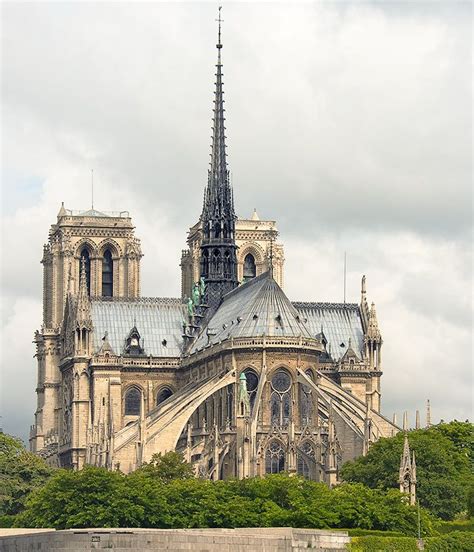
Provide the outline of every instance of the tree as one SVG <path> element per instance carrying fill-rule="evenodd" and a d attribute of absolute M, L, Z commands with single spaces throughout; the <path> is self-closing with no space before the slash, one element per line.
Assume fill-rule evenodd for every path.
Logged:
<path fill-rule="evenodd" d="M 15 522 L 15 526 L 38 527 L 51 527 L 57 529 L 65 529 L 73 527 L 85 528 L 98 527 L 140 527 L 142 523 L 144 508 L 141 503 L 138 486 L 128 486 L 126 476 L 118 472 L 109 471 L 104 468 L 86 467 L 80 471 L 74 471 L 58 469 L 54 475 L 43 487 L 33 492 L 27 502 L 27 509 L 18 516 Z"/>
<path fill-rule="evenodd" d="M 153 455 L 149 463 L 145 463 L 142 467 L 138 469 L 135 473 L 138 477 L 143 475 L 167 482 L 178 479 L 190 479 L 195 477 L 193 466 L 184 460 L 184 456 L 180 453 L 171 451 L 164 454 L 158 453 Z"/>
<path fill-rule="evenodd" d="M 474 484 L 470 461 L 472 450 L 472 423 L 453 422 L 449 424 L 442 424 L 426 429 L 409 431 L 410 448 L 415 452 L 417 468 L 417 494 L 420 504 L 442 519 L 452 519 L 458 514 L 467 510 L 469 489 Z M 399 468 L 404 438 L 403 432 L 393 437 L 381 439 L 373 445 L 366 456 L 346 463 L 342 468 L 341 475 L 345 481 L 362 483 L 371 488 L 389 489 L 398 487 Z"/>
<path fill-rule="evenodd" d="M 44 460 L 38 456 L 26 451 L 20 440 L 7 434 L 0 433 L 0 524 L 9 526 L 9 519 L 24 509 L 26 500 L 31 491 L 43 485 L 51 476 L 54 470 L 46 464 Z"/>

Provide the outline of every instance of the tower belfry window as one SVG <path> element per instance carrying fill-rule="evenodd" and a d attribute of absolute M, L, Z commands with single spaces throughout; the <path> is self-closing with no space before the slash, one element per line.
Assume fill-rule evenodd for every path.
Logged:
<path fill-rule="evenodd" d="M 79 266 L 79 271 L 81 270 L 82 260 L 84 259 L 85 274 L 86 276 L 87 289 L 90 296 L 90 278 L 91 268 L 90 257 L 89 252 L 87 248 L 83 248 L 81 252 L 81 258 Z"/>
<path fill-rule="evenodd" d="M 102 261 L 102 296 L 107 297 L 113 297 L 113 261 L 111 252 L 107 249 L 104 254 Z"/>
<path fill-rule="evenodd" d="M 244 260 L 243 273 L 243 278 L 244 282 L 248 281 L 256 276 L 256 266 L 255 259 L 253 255 L 249 253 L 250 254 L 247 254 Z"/>

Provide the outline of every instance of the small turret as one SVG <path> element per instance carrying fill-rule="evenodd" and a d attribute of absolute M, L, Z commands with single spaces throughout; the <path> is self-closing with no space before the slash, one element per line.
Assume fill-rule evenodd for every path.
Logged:
<path fill-rule="evenodd" d="M 407 432 L 405 432 L 403 452 L 401 458 L 399 477 L 400 492 L 409 496 L 410 504 L 413 505 L 416 503 L 416 469 L 415 456 L 413 451 L 413 457 L 411 458 Z"/>
<path fill-rule="evenodd" d="M 86 355 L 90 354 L 90 350 L 92 343 L 90 338 L 93 327 L 91 313 L 91 305 L 87 286 L 85 262 L 84 257 L 81 262 L 81 270 L 79 286 L 79 291 L 77 297 L 75 316 L 75 353 L 81 355 Z"/>

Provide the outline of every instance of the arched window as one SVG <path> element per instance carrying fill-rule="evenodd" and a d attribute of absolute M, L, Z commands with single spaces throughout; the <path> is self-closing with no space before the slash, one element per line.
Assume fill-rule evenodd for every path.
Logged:
<path fill-rule="evenodd" d="M 136 387 L 132 387 L 127 390 L 125 394 L 124 405 L 124 415 L 140 415 L 141 405 L 141 394 L 140 390 Z"/>
<path fill-rule="evenodd" d="M 158 406 L 171 396 L 172 396 L 173 392 L 170 388 L 166 387 L 165 387 L 158 393 L 156 401 L 156 405 Z"/>
<path fill-rule="evenodd" d="M 250 408 L 252 412 L 255 401 L 257 388 L 259 380 L 257 374 L 251 369 L 245 369 L 244 373 L 246 377 L 246 381 L 247 389 L 249 397 Z"/>
<path fill-rule="evenodd" d="M 265 470 L 267 474 L 274 474 L 279 473 L 285 470 L 285 451 L 281 442 L 276 440 L 272 440 L 267 448 L 265 458 Z"/>
<path fill-rule="evenodd" d="M 279 370 L 273 377 L 271 381 L 271 386 L 272 390 L 271 397 L 271 419 L 272 425 L 280 427 L 286 427 L 289 422 L 291 411 L 291 397 L 290 393 L 291 387 L 291 379 L 287 371 Z"/>
<path fill-rule="evenodd" d="M 316 461 L 315 456 L 315 452 L 314 448 L 310 442 L 305 441 L 302 446 L 298 451 L 297 458 L 297 473 L 307 478 L 311 478 L 311 467 Z"/>
<path fill-rule="evenodd" d="M 113 297 L 113 261 L 111 252 L 107 249 L 104 254 L 102 262 L 102 296 L 107 297 Z"/>
<path fill-rule="evenodd" d="M 313 411 L 313 403 L 312 390 L 309 386 L 304 384 L 299 384 L 300 400 L 300 409 L 301 425 L 304 426 L 308 425 L 311 423 Z M 305 373 L 312 381 L 314 377 L 311 370 L 308 370 Z"/>
<path fill-rule="evenodd" d="M 255 259 L 253 255 L 249 253 L 250 254 L 247 254 L 244 260 L 243 271 L 243 281 L 245 282 L 255 277 L 256 275 L 256 266 Z"/>
<path fill-rule="evenodd" d="M 84 247 L 81 252 L 81 256 L 80 265 L 79 269 L 81 274 L 83 259 L 85 264 L 85 269 L 87 288 L 89 295 L 90 293 L 90 271 L 91 267 L 89 250 L 88 249 Z"/>

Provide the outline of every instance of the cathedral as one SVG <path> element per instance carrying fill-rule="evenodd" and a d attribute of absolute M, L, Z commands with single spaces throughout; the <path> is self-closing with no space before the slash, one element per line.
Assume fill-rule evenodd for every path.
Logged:
<path fill-rule="evenodd" d="M 343 462 L 365 454 L 375 440 L 395 434 L 401 429 L 381 414 L 382 339 L 374 304 L 368 302 L 365 275 L 362 279 L 360 303 L 292 302 L 284 292 L 284 252 L 275 221 L 261 220 L 255 210 L 247 219 L 236 216 L 226 156 L 221 33 L 219 20 L 210 166 L 200 219 L 189 230 L 186 249 L 181 254 L 181 298 L 140 296 L 141 246 L 128 212 L 76 211 L 61 207 L 43 250 L 43 324 L 35 334 L 37 366 L 37 406 L 30 434 L 30 448 L 53 465 L 80 470 L 85 465 L 103 466 L 129 473 L 158 453 L 181 451 L 200 477 L 216 480 L 231 477 L 242 478 L 286 471 L 334 486 Z"/>

